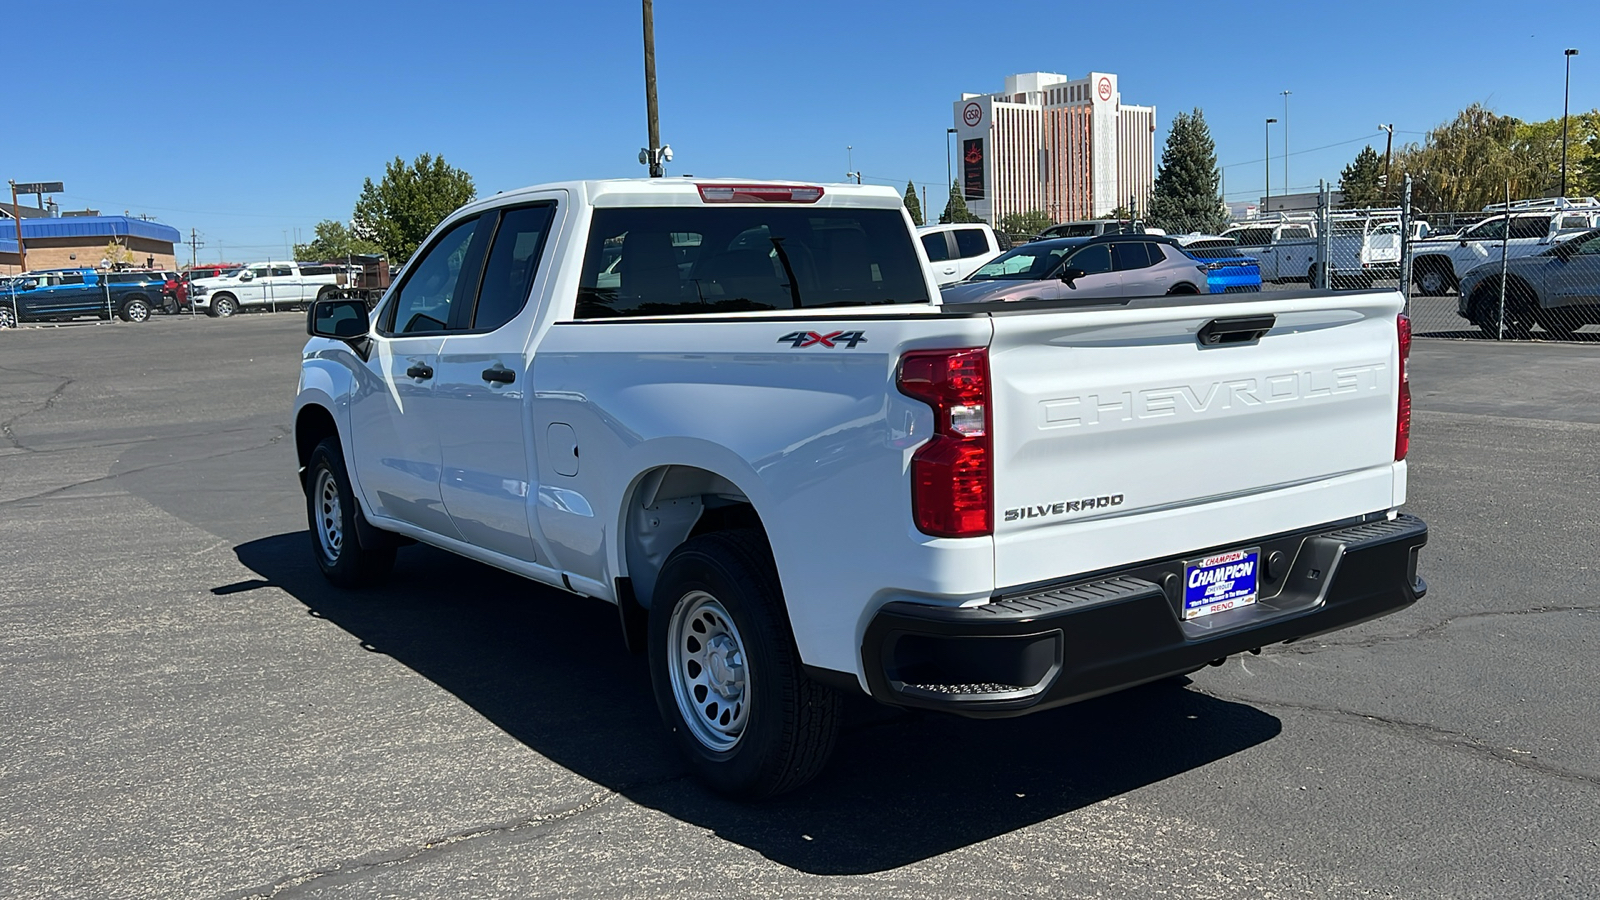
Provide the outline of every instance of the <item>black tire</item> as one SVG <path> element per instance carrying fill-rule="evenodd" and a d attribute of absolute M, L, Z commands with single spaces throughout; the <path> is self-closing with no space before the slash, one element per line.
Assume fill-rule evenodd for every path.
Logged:
<path fill-rule="evenodd" d="M 10 305 L 0 305 L 0 329 L 16 328 L 18 324 L 15 312 Z"/>
<path fill-rule="evenodd" d="M 151 313 L 151 308 L 147 300 L 139 295 L 128 298 L 122 303 L 117 312 L 118 317 L 127 322 L 141 323 L 149 320 Z"/>
<path fill-rule="evenodd" d="M 1194 285 L 1185 282 L 1181 282 L 1172 286 L 1167 292 L 1168 295 L 1197 295 L 1199 292 Z"/>
<path fill-rule="evenodd" d="M 325 286 L 318 291 L 316 298 L 317 301 L 321 301 L 327 299 L 336 293 L 338 289 L 333 286 Z"/>
<path fill-rule="evenodd" d="M 660 713 L 696 775 L 715 791 L 748 799 L 767 798 L 799 787 L 815 777 L 825 766 L 838 734 L 842 702 L 835 692 L 810 680 L 803 670 L 786 617 L 778 575 L 767 543 L 758 529 L 713 532 L 685 542 L 669 556 L 658 579 L 649 616 L 649 658 L 653 689 Z M 738 734 L 720 731 L 729 727 L 731 715 Z M 709 692 L 706 682 L 715 682 L 716 696 Z"/>
<path fill-rule="evenodd" d="M 1454 279 L 1442 264 L 1433 262 L 1426 262 L 1419 264 L 1413 263 L 1413 283 L 1418 293 L 1424 296 L 1443 296 L 1454 286 Z"/>
<path fill-rule="evenodd" d="M 396 553 L 396 541 L 366 524 L 350 486 L 340 444 L 334 436 L 323 440 L 311 453 L 305 477 L 309 539 L 312 553 L 327 580 L 340 587 L 357 588 L 381 584 L 392 570 Z M 364 533 L 369 541 L 361 540 Z"/>
<path fill-rule="evenodd" d="M 221 294 L 212 298 L 208 308 L 209 314 L 213 317 L 231 317 L 239 312 L 238 301 L 230 294 Z"/>
<path fill-rule="evenodd" d="M 1490 339 L 1498 339 L 1501 334 L 1499 325 L 1500 307 L 1499 282 L 1497 278 L 1485 282 L 1473 293 L 1469 306 L 1470 318 Z M 1520 283 L 1513 281 L 1508 284 L 1505 306 L 1505 315 L 1503 336 L 1508 339 L 1518 339 L 1531 337 L 1531 328 L 1534 323 L 1526 294 L 1518 289 Z"/>

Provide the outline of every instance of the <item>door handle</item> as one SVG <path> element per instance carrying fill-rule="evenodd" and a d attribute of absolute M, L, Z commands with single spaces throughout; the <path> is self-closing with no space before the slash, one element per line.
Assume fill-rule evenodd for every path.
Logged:
<path fill-rule="evenodd" d="M 432 367 L 425 364 L 418 363 L 410 366 L 405 372 L 409 377 L 417 379 L 430 379 L 434 376 L 434 371 Z"/>
<path fill-rule="evenodd" d="M 1276 314 L 1213 319 L 1200 328 L 1197 333 L 1197 340 L 1201 345 L 1252 344 L 1270 331 L 1275 324 Z"/>
<path fill-rule="evenodd" d="M 481 374 L 484 381 L 494 383 L 509 384 L 515 382 L 515 374 L 512 370 L 497 366 L 492 368 L 485 369 Z"/>

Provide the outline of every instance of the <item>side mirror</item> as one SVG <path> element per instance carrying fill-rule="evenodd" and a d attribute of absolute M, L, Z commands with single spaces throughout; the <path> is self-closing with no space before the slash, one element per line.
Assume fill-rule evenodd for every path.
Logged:
<path fill-rule="evenodd" d="M 253 280 L 254 276 L 250 270 L 244 270 L 239 273 L 238 277 L 240 281 L 248 281 Z"/>
<path fill-rule="evenodd" d="M 369 313 L 364 299 L 320 299 L 313 302 L 307 314 L 307 333 L 312 336 L 330 338 L 347 342 L 363 341 L 371 331 Z"/>
<path fill-rule="evenodd" d="M 1084 277 L 1089 274 L 1080 268 L 1070 266 L 1063 269 L 1059 279 L 1075 290 L 1074 280 Z"/>

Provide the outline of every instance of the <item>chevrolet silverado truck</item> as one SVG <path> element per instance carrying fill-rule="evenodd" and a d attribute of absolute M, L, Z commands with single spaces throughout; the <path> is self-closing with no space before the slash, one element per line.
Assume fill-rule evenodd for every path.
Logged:
<path fill-rule="evenodd" d="M 885 187 L 635 178 L 551 184 L 500 194 L 464 207 L 442 221 L 371 313 L 362 299 L 322 299 L 310 308 L 293 429 L 308 517 L 309 551 L 330 582 L 355 588 L 382 580 L 402 543 L 422 542 L 617 608 L 624 642 L 647 655 L 658 710 L 696 773 L 717 790 L 745 797 L 769 796 L 802 785 L 822 768 L 837 735 L 844 693 L 865 694 L 885 704 L 981 717 L 1016 716 L 1187 673 L 1234 654 L 1347 627 L 1409 606 L 1427 590 L 1416 572 L 1427 526 L 1404 513 L 1411 404 L 1406 368 L 1411 331 L 1396 292 L 1298 292 L 1045 300 L 945 306 L 899 194 Z"/>

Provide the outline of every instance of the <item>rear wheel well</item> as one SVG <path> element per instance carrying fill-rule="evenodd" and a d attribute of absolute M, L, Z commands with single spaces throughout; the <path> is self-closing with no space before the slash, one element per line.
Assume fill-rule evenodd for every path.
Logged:
<path fill-rule="evenodd" d="M 690 538 L 721 531 L 753 529 L 766 538 L 765 528 L 751 501 L 736 484 L 715 473 L 690 466 L 663 466 L 642 475 L 624 504 L 626 512 L 623 527 L 622 562 L 637 602 L 644 609 L 651 605 L 656 580 L 669 554 Z"/>
<path fill-rule="evenodd" d="M 294 427 L 294 435 L 299 469 L 303 473 L 309 463 L 311 454 L 322 441 L 329 437 L 338 438 L 338 431 L 334 418 L 326 408 L 313 404 L 304 407 L 297 416 Z"/>

